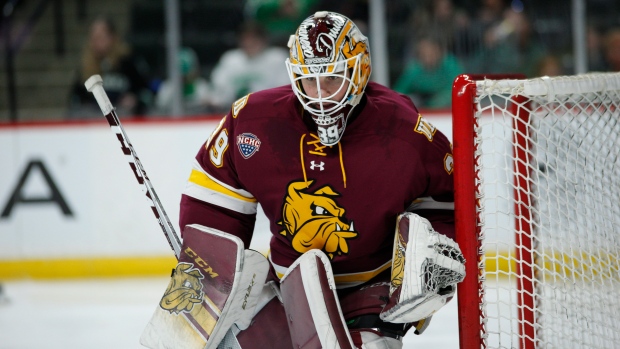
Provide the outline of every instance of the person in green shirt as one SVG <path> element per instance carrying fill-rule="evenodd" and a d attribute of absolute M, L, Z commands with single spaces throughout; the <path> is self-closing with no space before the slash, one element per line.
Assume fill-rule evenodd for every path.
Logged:
<path fill-rule="evenodd" d="M 451 54 L 446 52 L 439 42 L 431 37 L 424 37 L 417 42 L 416 58 L 407 64 L 403 72 L 399 77 L 393 87 L 396 91 L 410 96 L 416 104 L 423 108 L 448 108 L 451 104 L 451 98 L 452 84 L 455 77 L 463 72 L 463 68 L 460 62 Z"/>
<path fill-rule="evenodd" d="M 549 54 L 540 39 L 539 34 L 535 31 L 529 18 L 523 11 L 518 12 L 510 8 L 505 10 L 503 20 L 488 28 L 484 33 L 482 38 L 483 46 L 468 59 L 467 66 L 467 72 L 483 74 L 509 74 L 520 73 L 529 78 L 534 78 L 537 74 L 536 69 L 541 60 Z"/>
<path fill-rule="evenodd" d="M 300 22 L 312 13 L 311 9 L 318 0 L 248 0 L 246 7 L 247 15 L 264 26 L 269 33 L 274 45 L 286 46 L 289 36 L 295 32 Z"/>

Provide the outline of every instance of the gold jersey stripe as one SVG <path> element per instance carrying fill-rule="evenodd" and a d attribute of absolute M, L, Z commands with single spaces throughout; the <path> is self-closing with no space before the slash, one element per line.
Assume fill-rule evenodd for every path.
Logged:
<path fill-rule="evenodd" d="M 380 267 L 374 270 L 360 273 L 344 274 L 335 275 L 334 277 L 336 284 L 344 283 L 348 283 L 365 282 L 369 280 L 391 267 L 391 260 Z"/>
<path fill-rule="evenodd" d="M 189 182 L 193 183 L 202 187 L 204 187 L 227 196 L 228 196 L 244 201 L 252 203 L 256 203 L 258 201 L 254 198 L 251 198 L 243 196 L 221 185 L 213 180 L 208 176 L 206 174 L 194 169 L 193 169 L 190 175 Z"/>

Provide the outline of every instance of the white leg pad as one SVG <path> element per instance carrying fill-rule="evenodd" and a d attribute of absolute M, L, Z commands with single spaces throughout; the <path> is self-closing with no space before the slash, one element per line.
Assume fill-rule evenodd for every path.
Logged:
<path fill-rule="evenodd" d="M 366 331 L 361 331 L 360 334 L 363 342 L 362 349 L 402 349 L 403 345 L 402 341 L 394 338 L 388 337 L 384 337 L 380 336 L 375 333 Z"/>
<path fill-rule="evenodd" d="M 288 269 L 281 281 L 281 289 L 284 305 L 288 320 L 294 347 L 313 348 L 355 348 L 344 320 L 336 292 L 336 288 L 329 258 L 319 250 L 310 250 L 297 259 Z"/>
<path fill-rule="evenodd" d="M 185 228 L 182 252 L 175 272 L 165 294 L 140 339 L 141 344 L 149 348 L 166 348 L 211 349 L 216 348 L 228 332 L 229 337 L 248 327 L 256 312 L 269 270 L 269 261 L 257 251 L 244 250 L 243 242 L 233 235 L 200 225 L 190 225 Z"/>

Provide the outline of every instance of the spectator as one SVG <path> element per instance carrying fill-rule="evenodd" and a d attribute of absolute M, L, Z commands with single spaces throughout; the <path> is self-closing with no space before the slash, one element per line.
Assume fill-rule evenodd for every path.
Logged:
<path fill-rule="evenodd" d="M 295 32 L 299 23 L 308 15 L 316 0 L 256 0 L 252 1 L 248 1 L 247 8 L 248 16 L 253 19 L 262 24 L 277 45 L 283 46 L 287 43 L 289 36 Z"/>
<path fill-rule="evenodd" d="M 600 30 L 594 26 L 588 26 L 586 40 L 587 44 L 588 64 L 588 71 L 592 72 L 597 71 L 595 72 L 605 71 L 605 61 L 603 51 L 603 38 Z"/>
<path fill-rule="evenodd" d="M 238 48 L 230 50 L 224 53 L 214 68 L 211 74 L 211 81 L 213 89 L 212 104 L 216 109 L 223 110 L 229 108 L 231 103 L 237 99 L 249 93 L 290 83 L 287 72 L 283 63 L 288 57 L 288 51 L 283 48 L 270 46 L 265 29 L 259 24 L 255 22 L 248 22 L 242 25 L 238 38 Z"/>
<path fill-rule="evenodd" d="M 368 35 L 369 5 L 368 0 L 341 0 L 337 1 L 331 0 L 314 0 L 315 4 L 314 8 L 327 11 L 334 11 L 342 14 L 354 20 L 360 30 L 364 35 Z M 399 20 L 389 15 L 393 8 L 398 8 L 398 1 L 394 2 L 386 2 L 385 5 L 386 16 L 391 20 Z"/>
<path fill-rule="evenodd" d="M 468 31 L 470 22 L 469 17 L 466 12 L 456 7 L 452 0 L 426 0 L 423 5 L 422 8 L 413 12 L 412 20 L 412 29 L 419 37 L 431 35 L 436 36 L 440 41 L 444 49 L 453 54 L 458 56 L 467 53 L 468 37 Z"/>
<path fill-rule="evenodd" d="M 551 77 L 556 76 L 565 75 L 565 71 L 560 58 L 556 55 L 550 54 L 543 57 L 539 61 L 537 65 L 536 73 L 534 77 L 548 76 Z"/>
<path fill-rule="evenodd" d="M 606 66 L 606 71 L 619 72 L 620 70 L 620 28 L 614 28 L 609 30 L 605 36 L 604 51 L 604 55 Z"/>
<path fill-rule="evenodd" d="M 98 18 L 91 23 L 88 40 L 83 50 L 81 65 L 81 69 L 70 93 L 70 109 L 69 114 L 73 117 L 82 117 L 100 115 L 99 109 L 93 96 L 87 92 L 84 86 L 84 81 L 94 74 L 102 75 L 103 85 L 112 103 L 119 110 L 119 114 L 126 114 L 139 115 L 144 114 L 152 96 L 146 79 L 136 66 L 134 59 L 127 44 L 121 39 L 113 22 L 107 18 Z"/>
<path fill-rule="evenodd" d="M 503 20 L 505 11 L 507 7 L 505 0 L 483 0 L 480 8 L 477 13 L 476 17 L 476 21 L 481 27 L 484 30 L 496 25 Z"/>
<path fill-rule="evenodd" d="M 182 100 L 185 114 L 196 114 L 208 111 L 208 105 L 211 92 L 209 84 L 206 79 L 200 76 L 200 66 L 197 55 L 193 49 L 185 47 L 180 50 L 178 58 L 182 77 Z M 159 112 L 169 113 L 171 111 L 174 85 L 169 81 L 164 81 L 161 85 L 156 97 L 156 106 Z"/>
<path fill-rule="evenodd" d="M 463 72 L 463 68 L 457 59 L 451 54 L 446 52 L 438 40 L 430 37 L 425 37 L 418 42 L 417 49 L 417 58 L 408 64 L 402 74 L 395 83 L 394 89 L 398 92 L 409 95 L 413 99 L 415 104 L 422 107 L 433 108 L 443 108 L 451 106 L 451 96 L 452 84 L 455 77 Z"/>
<path fill-rule="evenodd" d="M 490 27 L 484 34 L 484 46 L 475 54 L 470 63 L 472 72 L 477 73 L 522 73 L 529 77 L 536 76 L 536 65 L 547 53 L 545 48 L 534 34 L 531 24 L 526 16 L 523 12 L 518 12 L 508 8 L 504 13 L 504 19 L 499 23 Z"/>
<path fill-rule="evenodd" d="M 483 49 L 484 45 L 484 37 L 486 32 L 491 28 L 501 23 L 504 17 L 504 13 L 508 7 L 506 0 L 480 0 L 480 7 L 475 10 L 473 19 L 470 25 L 468 32 L 467 52 L 466 63 L 469 63 L 469 61 L 475 59 L 475 55 Z"/>

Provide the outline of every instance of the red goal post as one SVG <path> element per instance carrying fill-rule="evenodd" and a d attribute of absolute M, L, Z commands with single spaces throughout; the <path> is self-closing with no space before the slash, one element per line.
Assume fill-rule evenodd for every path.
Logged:
<path fill-rule="evenodd" d="M 466 279 L 457 287 L 460 349 L 483 348 L 616 348 L 620 339 L 620 73 L 601 73 L 551 78 L 525 79 L 521 76 L 458 76 L 453 85 L 453 144 L 457 240 L 466 258 Z"/>

